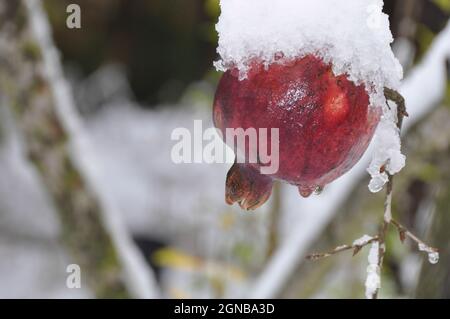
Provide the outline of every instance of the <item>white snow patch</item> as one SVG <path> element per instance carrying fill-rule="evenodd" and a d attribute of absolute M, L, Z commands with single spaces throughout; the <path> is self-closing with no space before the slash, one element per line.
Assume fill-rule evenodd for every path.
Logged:
<path fill-rule="evenodd" d="M 378 242 L 374 242 L 371 247 L 368 257 L 369 264 L 367 268 L 367 276 L 365 284 L 366 289 L 365 294 L 367 299 L 372 299 L 377 290 L 381 287 L 380 269 L 378 265 L 379 246 Z"/>
<path fill-rule="evenodd" d="M 370 242 L 370 241 L 374 239 L 374 237 L 367 235 L 365 235 L 358 239 L 357 239 L 353 242 L 353 246 L 363 246 Z"/>
<path fill-rule="evenodd" d="M 382 12 L 383 0 L 345 0 L 323 0 L 319 1 L 301 0 L 245 0 L 221 0 L 221 15 L 216 28 L 219 34 L 219 45 L 218 49 L 221 59 L 215 63 L 217 69 L 223 71 L 237 67 L 244 79 L 251 62 L 256 59 L 267 64 L 302 57 L 309 54 L 313 54 L 332 64 L 335 74 L 348 74 L 349 78 L 357 83 L 366 83 L 368 88 L 373 88 L 382 93 L 385 86 L 397 88 L 403 75 L 402 67 L 392 52 L 390 45 L 393 41 L 389 25 L 388 16 Z"/>
<path fill-rule="evenodd" d="M 426 245 L 421 243 L 419 243 L 418 246 L 419 250 L 424 252 L 428 254 L 428 259 L 431 264 L 437 264 L 439 261 L 439 254 L 437 251 Z"/>
<path fill-rule="evenodd" d="M 397 123 L 397 105 L 394 103 L 388 103 L 390 104 L 383 107 L 383 115 L 376 131 L 375 148 L 372 160 L 367 170 L 370 174 L 372 178 L 369 184 L 369 190 L 375 193 L 381 191 L 383 187 L 388 181 L 388 173 L 392 175 L 396 174 L 405 166 L 406 158 L 401 152 L 401 146 L 400 133 L 396 123 Z"/>

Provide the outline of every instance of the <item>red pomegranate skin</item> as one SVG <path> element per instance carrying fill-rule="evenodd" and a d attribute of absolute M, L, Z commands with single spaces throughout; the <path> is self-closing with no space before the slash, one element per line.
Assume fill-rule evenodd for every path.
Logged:
<path fill-rule="evenodd" d="M 366 150 L 380 119 L 381 109 L 369 106 L 369 97 L 363 85 L 356 85 L 348 79 L 346 75 L 335 76 L 330 65 L 312 55 L 288 62 L 272 64 L 267 68 L 256 62 L 252 65 L 245 80 L 238 80 L 237 70 L 230 70 L 224 73 L 217 88 L 213 110 L 213 118 L 215 126 L 220 129 L 225 140 L 226 128 L 241 129 L 256 128 L 279 129 L 279 171 L 272 175 L 264 175 L 260 173 L 261 164 L 253 163 L 234 164 L 227 175 L 225 199 L 228 204 L 239 203 L 242 209 L 253 210 L 265 203 L 270 197 L 274 180 L 279 180 L 297 186 L 302 197 L 308 197 L 347 172 L 356 164 Z M 270 151 L 270 133 L 267 145 Z M 242 152 L 250 152 L 247 146 Z"/>

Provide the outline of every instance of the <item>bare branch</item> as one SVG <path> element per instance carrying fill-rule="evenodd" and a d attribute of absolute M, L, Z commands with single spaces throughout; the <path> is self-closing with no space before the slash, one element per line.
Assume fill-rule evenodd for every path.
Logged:
<path fill-rule="evenodd" d="M 339 246 L 328 252 L 322 253 L 314 253 L 307 256 L 306 258 L 313 261 L 329 257 L 339 253 L 344 252 L 349 250 L 353 250 L 353 256 L 354 256 L 359 253 L 360 250 L 366 246 L 370 245 L 374 242 L 378 241 L 378 236 L 371 237 L 366 235 L 368 237 L 364 238 L 363 236 L 364 240 L 357 240 L 351 245 L 343 245 Z"/>
<path fill-rule="evenodd" d="M 396 221 L 397 220 L 392 219 L 391 224 L 395 226 L 397 229 L 399 233 L 401 242 L 404 242 L 406 238 L 409 238 L 417 244 L 419 250 L 427 253 L 428 254 L 430 263 L 434 264 L 438 262 L 439 258 L 439 250 L 436 248 L 430 246 L 408 230 L 408 229 Z"/>

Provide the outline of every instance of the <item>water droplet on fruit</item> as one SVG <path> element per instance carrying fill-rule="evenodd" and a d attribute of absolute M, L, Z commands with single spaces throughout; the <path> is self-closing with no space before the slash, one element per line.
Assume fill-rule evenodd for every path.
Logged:
<path fill-rule="evenodd" d="M 314 192 L 315 191 L 315 187 L 305 186 L 299 186 L 299 192 L 302 197 L 307 198 L 311 196 Z"/>

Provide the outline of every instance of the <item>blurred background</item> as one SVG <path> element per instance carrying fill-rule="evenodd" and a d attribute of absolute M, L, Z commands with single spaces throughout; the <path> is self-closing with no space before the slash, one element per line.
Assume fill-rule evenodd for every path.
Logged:
<path fill-rule="evenodd" d="M 295 187 L 278 184 L 269 203 L 254 213 L 247 213 L 224 204 L 224 183 L 229 164 L 173 164 L 170 159 L 172 130 L 179 127 L 193 128 L 193 120 L 201 119 L 211 127 L 211 109 L 215 88 L 220 77 L 212 65 L 216 59 L 217 34 L 214 27 L 220 13 L 219 0 L 39 0 L 0 2 L 0 298 L 128 298 L 132 297 L 193 298 L 363 298 L 367 263 L 367 250 L 354 257 L 346 254 L 315 262 L 305 260 L 307 253 L 326 250 L 368 234 L 375 234 L 382 217 L 384 194 L 371 194 L 368 189 L 367 156 L 351 172 L 311 199 L 301 199 Z M 396 218 L 431 245 L 440 249 L 440 264 L 432 266 L 412 242 L 401 243 L 394 229 L 389 232 L 381 298 L 450 298 L 450 88 L 450 32 L 447 24 L 450 17 L 450 0 L 385 0 L 385 12 L 389 14 L 395 40 L 393 50 L 405 69 L 405 82 L 402 91 L 407 100 L 410 116 L 406 124 L 403 146 L 408 165 L 396 178 L 393 208 Z M 81 29 L 68 29 L 66 7 L 73 2 L 81 7 Z M 67 288 L 69 264 L 79 264 L 81 269 L 81 288 Z"/>

